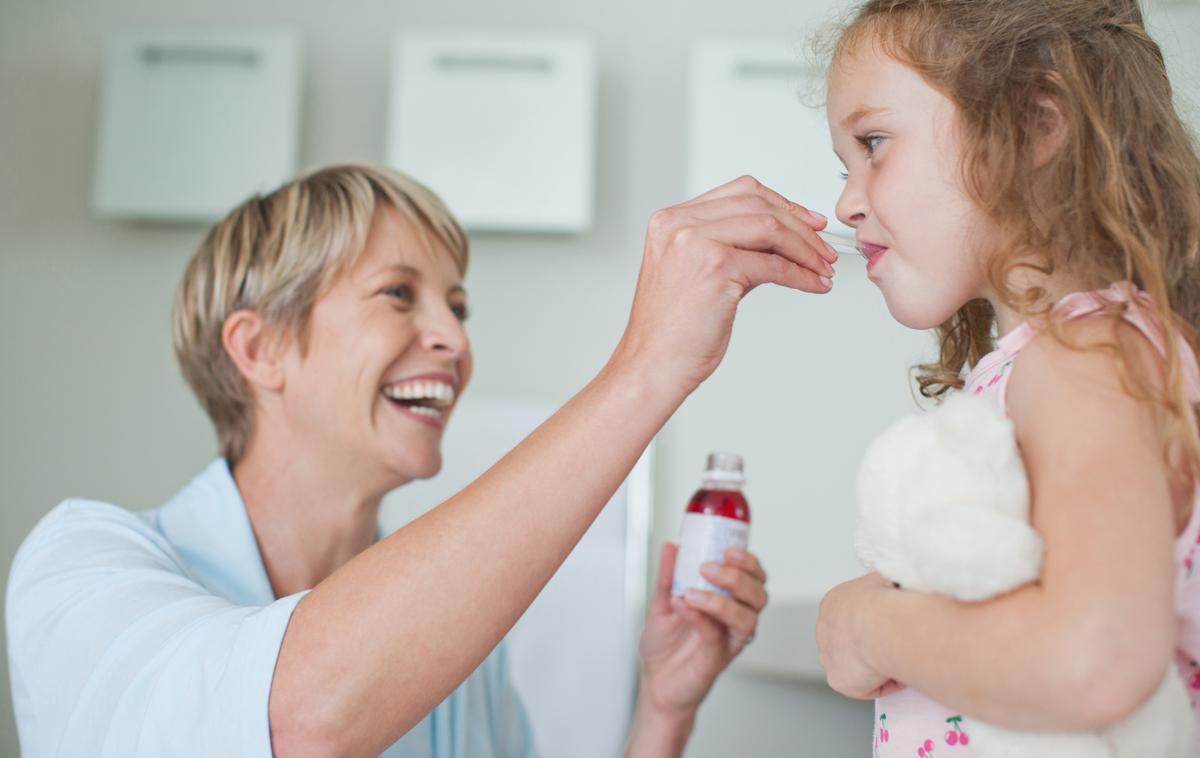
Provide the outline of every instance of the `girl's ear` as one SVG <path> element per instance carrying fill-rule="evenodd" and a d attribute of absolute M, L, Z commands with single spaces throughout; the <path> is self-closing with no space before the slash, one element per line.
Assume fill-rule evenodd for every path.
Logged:
<path fill-rule="evenodd" d="M 1035 97 L 1030 132 L 1033 141 L 1034 155 L 1034 168 L 1041 168 L 1046 165 L 1056 156 L 1066 143 L 1068 132 L 1068 124 L 1057 102 L 1048 94 L 1042 94 Z"/>
<path fill-rule="evenodd" d="M 243 376 L 250 385 L 270 392 L 278 392 L 284 388 L 283 359 L 287 341 L 283 339 L 277 330 L 271 329 L 257 312 L 247 309 L 234 311 L 227 317 L 222 326 L 222 341 L 226 351 Z"/>

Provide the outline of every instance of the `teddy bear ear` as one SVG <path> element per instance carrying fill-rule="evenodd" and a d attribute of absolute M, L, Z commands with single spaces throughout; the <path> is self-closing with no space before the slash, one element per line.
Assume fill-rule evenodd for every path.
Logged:
<path fill-rule="evenodd" d="M 1037 579 L 1040 574 L 1044 545 L 1039 535 L 1027 522 L 988 511 L 956 507 L 943 507 L 916 514 L 906 526 L 909 537 L 908 547 L 923 589 L 967 601 L 981 601 L 1007 592 Z"/>

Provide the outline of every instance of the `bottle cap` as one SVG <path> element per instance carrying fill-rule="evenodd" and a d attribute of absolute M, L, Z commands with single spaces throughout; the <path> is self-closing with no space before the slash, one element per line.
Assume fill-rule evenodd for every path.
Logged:
<path fill-rule="evenodd" d="M 741 455 L 725 452 L 714 452 L 709 454 L 704 478 L 708 481 L 741 484 L 745 482 L 743 459 Z"/>

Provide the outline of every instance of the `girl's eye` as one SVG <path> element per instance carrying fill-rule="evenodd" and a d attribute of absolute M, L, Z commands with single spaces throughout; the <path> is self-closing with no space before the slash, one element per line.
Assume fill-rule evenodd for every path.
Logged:
<path fill-rule="evenodd" d="M 881 135 L 873 134 L 856 138 L 858 142 L 863 145 L 866 150 L 868 158 L 872 157 L 877 149 L 879 144 L 884 139 Z"/>
<path fill-rule="evenodd" d="M 848 181 L 848 172 L 846 171 L 842 171 L 844 172 L 839 172 L 839 175 L 843 181 Z"/>
<path fill-rule="evenodd" d="M 464 304 L 450 305 L 452 311 L 460 322 L 465 322 L 469 317 L 470 313 L 468 307 Z"/>

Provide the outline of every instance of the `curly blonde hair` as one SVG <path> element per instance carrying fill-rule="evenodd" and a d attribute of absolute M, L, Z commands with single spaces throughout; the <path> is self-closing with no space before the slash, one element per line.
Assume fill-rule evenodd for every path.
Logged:
<path fill-rule="evenodd" d="M 465 274 L 468 258 L 468 239 L 462 228 L 434 193 L 409 177 L 386 167 L 353 164 L 329 167 L 288 182 L 271 193 L 249 198 L 212 227 L 189 263 L 176 294 L 172 316 L 173 348 L 184 376 L 215 425 L 221 454 L 233 464 L 240 460 L 253 432 L 254 406 L 251 390 L 225 349 L 222 337 L 223 322 L 236 310 L 254 310 L 281 333 L 296 336 L 303 350 L 309 316 L 315 303 L 340 273 L 351 267 L 363 251 L 375 214 L 382 206 L 394 209 L 411 225 L 431 256 L 434 238 L 452 255 L 460 272 Z"/>
<path fill-rule="evenodd" d="M 1165 336 L 1165 390 L 1156 391 L 1128 370 L 1129 359 L 1116 336 L 1102 347 L 1116 354 L 1127 391 L 1162 404 L 1171 419 L 1170 439 L 1184 444 L 1193 472 L 1200 472 L 1200 441 L 1184 386 L 1178 336 L 1196 348 L 1200 317 L 1200 164 L 1196 141 L 1177 114 L 1161 50 L 1146 30 L 1137 0 L 868 0 L 836 32 L 830 53 L 833 63 L 870 45 L 913 70 L 955 104 L 963 153 L 961 172 L 964 189 L 998 231 L 999 244 L 988 262 L 988 282 L 1003 303 L 1027 318 L 1044 316 L 1051 307 L 1040 287 L 1013 288 L 1010 274 L 1024 265 L 1048 273 L 1062 268 L 1097 290 L 1116 282 L 1129 282 L 1148 293 Z M 916 368 L 921 395 L 935 399 L 964 385 L 964 370 L 995 348 L 996 315 L 987 300 L 969 301 L 938 329 L 939 360 Z M 1033 147 L 1047 128 L 1047 99 L 1059 110 L 1063 143 L 1047 164 L 1036 162 Z M 1053 334 L 1066 342 L 1060 324 L 1053 323 Z M 1109 308 L 1117 316 L 1123 306 Z"/>

